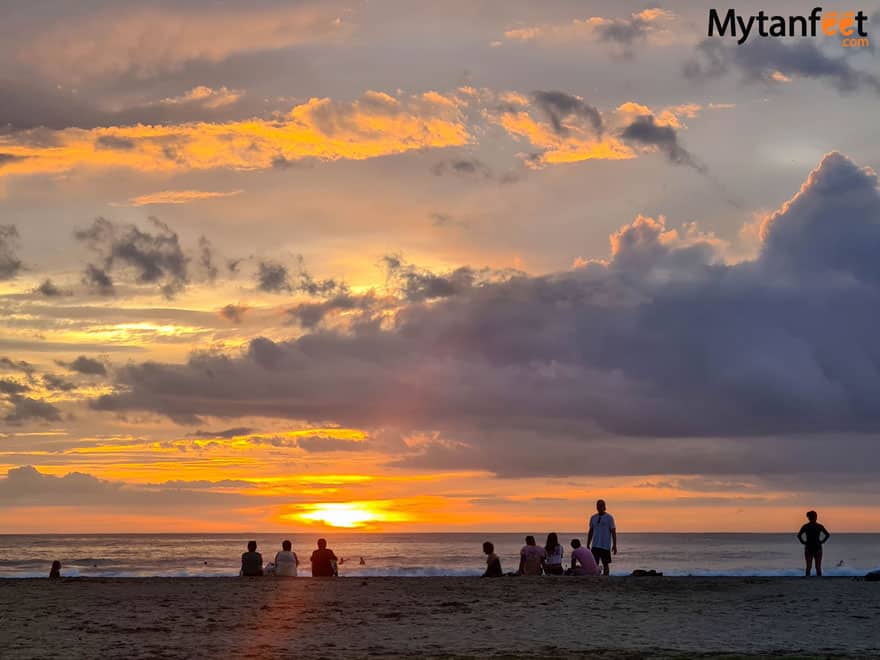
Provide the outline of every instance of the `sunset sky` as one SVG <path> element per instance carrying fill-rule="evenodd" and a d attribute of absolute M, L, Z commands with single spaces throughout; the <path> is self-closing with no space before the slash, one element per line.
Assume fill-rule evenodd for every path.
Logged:
<path fill-rule="evenodd" d="M 880 531 L 880 339 L 880 130 L 880 70 L 875 49 L 843 49 L 837 37 L 731 40 L 706 35 L 708 3 L 363 0 L 359 2 L 56 0 L 0 3 L 0 532 L 320 531 L 330 527 L 380 531 L 581 530 L 597 496 L 606 498 L 621 531 L 795 531 L 811 507 L 836 531 Z M 773 13 L 803 14 L 803 2 L 775 2 Z M 770 7 L 736 2 L 744 16 Z"/>

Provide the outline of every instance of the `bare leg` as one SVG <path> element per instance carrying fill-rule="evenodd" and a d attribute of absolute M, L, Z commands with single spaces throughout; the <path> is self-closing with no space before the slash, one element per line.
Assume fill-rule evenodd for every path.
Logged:
<path fill-rule="evenodd" d="M 821 548 L 815 552 L 815 558 L 816 576 L 822 576 L 822 550 Z"/>
<path fill-rule="evenodd" d="M 809 549 L 805 549 L 804 553 L 806 566 L 805 571 L 805 577 L 809 577 L 811 573 L 812 566 L 813 560 L 813 554 Z"/>
<path fill-rule="evenodd" d="M 608 576 L 610 572 L 610 566 L 607 562 L 603 562 L 603 574 L 604 576 Z"/>

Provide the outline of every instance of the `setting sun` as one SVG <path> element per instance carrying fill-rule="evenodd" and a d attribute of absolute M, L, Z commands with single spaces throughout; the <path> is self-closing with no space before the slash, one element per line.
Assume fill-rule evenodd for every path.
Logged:
<path fill-rule="evenodd" d="M 298 520 L 310 523 L 322 523 L 331 527 L 352 528 L 362 528 L 367 527 L 374 523 L 404 521 L 410 519 L 405 514 L 386 510 L 376 503 L 372 502 L 350 502 L 346 503 L 321 503 L 307 506 L 307 511 L 282 516 L 282 518 Z"/>

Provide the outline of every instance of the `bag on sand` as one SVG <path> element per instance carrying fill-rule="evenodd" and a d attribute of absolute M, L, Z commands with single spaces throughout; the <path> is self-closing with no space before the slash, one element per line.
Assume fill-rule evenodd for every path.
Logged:
<path fill-rule="evenodd" d="M 637 577 L 656 576 L 663 576 L 663 573 L 652 569 L 650 570 L 636 569 L 632 571 L 631 576 Z"/>

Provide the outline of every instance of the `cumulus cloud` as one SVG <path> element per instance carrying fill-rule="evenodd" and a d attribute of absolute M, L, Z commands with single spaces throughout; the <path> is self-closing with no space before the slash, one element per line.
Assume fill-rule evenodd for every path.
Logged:
<path fill-rule="evenodd" d="M 107 271 L 92 264 L 87 264 L 82 275 L 81 281 L 90 291 L 99 295 L 108 296 L 115 295 L 115 287 L 112 278 Z"/>
<path fill-rule="evenodd" d="M 263 292 L 270 293 L 289 293 L 293 291 L 293 286 L 291 282 L 289 270 L 287 266 L 281 263 L 272 261 L 261 261 L 258 265 L 258 269 L 255 276 L 258 289 Z"/>
<path fill-rule="evenodd" d="M 706 39 L 697 46 L 693 57 L 685 63 L 684 72 L 687 78 L 698 81 L 717 78 L 731 71 L 737 72 L 747 81 L 761 81 L 769 83 L 783 83 L 802 78 L 826 81 L 840 92 L 849 93 L 865 90 L 880 93 L 880 79 L 872 73 L 856 68 L 846 55 L 835 57 L 825 52 L 811 39 L 782 40 L 778 39 L 754 39 L 740 46 L 726 44 L 716 39 Z"/>
<path fill-rule="evenodd" d="M 535 443 L 554 448 L 559 471 L 573 470 L 565 449 L 580 447 L 587 466 L 590 453 L 583 443 L 604 443 L 621 451 L 621 470 L 626 470 L 627 444 L 635 437 L 645 465 L 657 465 L 657 451 L 675 450 L 682 466 L 706 438 L 739 437 L 753 449 L 757 438 L 775 437 L 794 442 L 815 433 L 870 434 L 880 430 L 877 402 L 880 385 L 875 337 L 880 329 L 880 271 L 873 255 L 880 249 L 880 201 L 875 174 L 836 153 L 824 159 L 797 194 L 766 223 L 763 252 L 753 261 L 725 264 L 711 236 L 670 228 L 663 219 L 640 218 L 614 235 L 610 258 L 574 270 L 543 276 L 518 275 L 485 282 L 466 270 L 438 282 L 395 261 L 389 267 L 400 274 L 404 303 L 385 322 L 348 329 L 319 329 L 287 341 L 254 339 L 240 357 L 200 352 L 184 364 L 135 363 L 117 370 L 117 392 L 92 401 L 97 410 L 151 410 L 174 418 L 263 416 L 312 421 L 329 420 L 356 428 L 437 431 L 437 441 L 426 446 L 423 460 L 435 466 L 452 457 L 520 456 L 516 470 L 535 470 Z M 721 456 L 737 456 L 745 445 L 731 444 L 723 454 L 701 453 L 702 467 Z"/>
<path fill-rule="evenodd" d="M 0 225 L 0 281 L 14 278 L 22 269 L 23 265 L 21 261 L 17 256 L 17 251 L 19 239 L 19 234 L 16 225 Z"/>
<path fill-rule="evenodd" d="M 55 374 L 44 374 L 42 377 L 43 386 L 48 390 L 53 391 L 71 391 L 77 388 L 76 384 L 70 381 L 66 380 L 62 377 Z"/>
<path fill-rule="evenodd" d="M 155 233 L 142 230 L 134 225 L 117 225 L 104 218 L 96 218 L 90 227 L 75 232 L 75 236 L 103 259 L 103 270 L 90 265 L 83 278 L 100 289 L 113 287 L 107 272 L 118 266 L 132 270 L 137 282 L 143 284 L 159 283 L 165 297 L 172 297 L 183 289 L 189 281 L 188 268 L 189 259 L 182 250 L 178 236 L 169 226 L 155 218 L 149 218 Z M 102 279 L 101 272 L 106 276 Z"/>
<path fill-rule="evenodd" d="M 71 291 L 62 289 L 58 286 L 49 278 L 46 278 L 35 290 L 36 292 L 46 297 L 51 298 L 72 295 Z"/>
<path fill-rule="evenodd" d="M 221 317 L 233 323 L 241 323 L 249 308 L 244 305 L 238 305 L 230 303 L 222 308 L 219 313 Z"/>
<path fill-rule="evenodd" d="M 558 91 L 535 91 L 533 95 L 535 103 L 548 117 L 555 132 L 561 135 L 567 135 L 569 128 L 562 122 L 566 117 L 573 116 L 587 120 L 590 124 L 597 136 L 601 136 L 603 129 L 603 123 L 601 115 L 596 108 L 584 102 L 581 98 Z"/>
<path fill-rule="evenodd" d="M 61 413 L 59 409 L 49 402 L 16 394 L 12 394 L 7 397 L 7 411 L 3 418 L 9 424 L 20 424 L 24 422 L 40 421 L 49 422 L 61 420 Z"/>
<path fill-rule="evenodd" d="M 70 362 L 60 362 L 59 364 L 74 372 L 87 375 L 107 375 L 107 370 L 104 362 L 82 355 Z"/>
<path fill-rule="evenodd" d="M 642 115 L 637 117 L 628 125 L 621 130 L 621 137 L 625 142 L 634 143 L 640 146 L 654 147 L 666 155 L 669 161 L 675 164 L 687 165 L 701 171 L 705 171 L 705 167 L 699 164 L 689 152 L 680 145 L 676 129 L 669 125 L 659 125 L 653 115 Z"/>
<path fill-rule="evenodd" d="M 35 369 L 34 365 L 24 360 L 14 360 L 6 356 L 2 356 L 0 359 L 0 370 L 17 371 L 30 375 L 34 373 Z"/>

